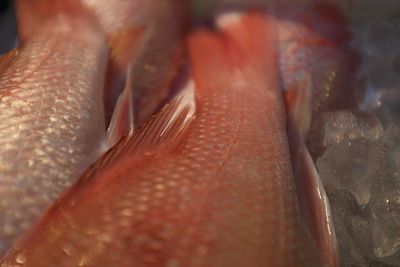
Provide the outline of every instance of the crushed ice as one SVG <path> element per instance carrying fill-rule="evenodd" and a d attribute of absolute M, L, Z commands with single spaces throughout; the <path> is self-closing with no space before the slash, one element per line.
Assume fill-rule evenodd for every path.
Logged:
<path fill-rule="evenodd" d="M 373 267 L 389 267 L 400 266 L 400 44 L 400 24 L 395 21 L 376 21 L 353 26 L 354 38 L 352 44 L 360 53 L 362 57 L 362 62 L 357 77 L 358 82 L 362 85 L 363 96 L 360 100 L 360 110 L 345 110 L 326 112 L 323 116 L 323 125 L 320 129 L 320 146 L 323 150 L 321 155 L 314 159 L 331 203 L 334 223 L 339 244 L 342 266 Z"/>

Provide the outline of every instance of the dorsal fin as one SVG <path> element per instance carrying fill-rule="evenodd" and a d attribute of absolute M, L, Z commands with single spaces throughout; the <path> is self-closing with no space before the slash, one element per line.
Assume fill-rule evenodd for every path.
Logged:
<path fill-rule="evenodd" d="M 125 88 L 119 97 L 116 104 L 111 120 L 110 124 L 107 131 L 107 144 L 108 148 L 113 146 L 120 140 L 125 136 L 133 132 L 134 126 L 133 118 L 132 89 L 132 80 L 131 67 L 128 67 L 126 78 Z"/>
<path fill-rule="evenodd" d="M 146 152 L 151 152 L 157 149 L 172 147 L 180 143 L 194 118 L 192 103 L 183 100 L 183 96 L 179 96 L 163 107 L 165 108 L 155 115 L 146 123 L 141 127 L 134 131 L 132 135 L 127 136 L 121 140 L 102 157 L 87 170 L 81 177 L 78 183 L 80 185 L 87 182 L 93 178 L 96 173 L 104 171 L 121 160 L 129 159 L 131 161 L 140 156 L 144 156 Z M 77 190 L 78 185 L 71 190 Z"/>
<path fill-rule="evenodd" d="M 129 143 L 127 146 L 130 152 L 145 152 L 150 151 L 154 148 L 160 146 L 170 146 L 175 144 L 180 141 L 180 139 L 190 123 L 194 115 L 189 112 L 193 109 L 191 105 L 182 101 L 183 97 L 180 96 L 168 104 L 156 115 L 147 123 L 137 131 L 135 133 L 133 138 L 131 138 Z"/>

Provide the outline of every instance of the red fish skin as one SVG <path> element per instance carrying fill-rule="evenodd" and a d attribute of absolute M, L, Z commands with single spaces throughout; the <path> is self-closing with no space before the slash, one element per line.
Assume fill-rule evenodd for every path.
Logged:
<path fill-rule="evenodd" d="M 227 25 L 224 20 L 221 33 L 200 31 L 190 37 L 189 43 L 196 93 L 196 112 L 181 133 L 179 123 L 160 142 L 158 123 L 150 123 L 137 131 L 134 135 L 122 141 L 86 173 L 82 178 L 47 214 L 32 233 L 18 243 L 2 260 L 0 266 L 84 266 L 204 266 L 211 267 L 232 266 L 267 267 L 319 266 L 317 257 L 301 222 L 291 167 L 285 127 L 285 117 L 278 76 L 275 25 L 262 14 L 251 13 Z M 163 119 L 164 110 L 153 119 Z"/>

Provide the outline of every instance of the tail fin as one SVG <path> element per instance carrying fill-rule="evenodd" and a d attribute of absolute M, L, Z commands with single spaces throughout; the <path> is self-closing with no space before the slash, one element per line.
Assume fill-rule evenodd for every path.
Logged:
<path fill-rule="evenodd" d="M 60 15 L 65 15 L 73 17 L 85 18 L 85 20 L 94 22 L 94 16 L 81 5 L 79 0 L 16 0 L 16 9 L 19 40 L 22 42 L 26 41 L 36 30 L 49 20 L 56 20 L 60 18 Z"/>

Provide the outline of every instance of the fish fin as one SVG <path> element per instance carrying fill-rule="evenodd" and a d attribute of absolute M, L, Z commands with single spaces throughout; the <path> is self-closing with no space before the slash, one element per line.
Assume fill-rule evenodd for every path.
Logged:
<path fill-rule="evenodd" d="M 55 21 L 65 24 L 65 20 L 59 15 L 66 15 L 77 18 L 84 19 L 92 24 L 91 26 L 97 24 L 97 20 L 92 13 L 91 13 L 81 4 L 79 0 L 16 0 L 16 9 L 19 41 L 22 43 L 31 37 L 38 28 L 40 29 L 46 21 L 53 19 L 51 24 L 56 24 Z"/>
<path fill-rule="evenodd" d="M 312 89 L 311 75 L 307 74 L 302 77 L 296 86 L 285 91 L 284 96 L 288 119 L 291 124 L 291 131 L 296 131 L 288 134 L 293 138 L 305 139 L 309 129 L 311 121 L 311 111 Z M 294 134 L 298 135 L 297 137 L 291 136 Z"/>
<path fill-rule="evenodd" d="M 306 223 L 320 251 L 321 259 L 326 267 L 335 267 L 339 266 L 337 250 L 337 243 L 329 201 L 323 185 L 317 170 L 309 152 L 304 143 L 302 142 L 298 155 L 294 170 L 297 190 L 299 199 L 300 208 Z"/>
<path fill-rule="evenodd" d="M 165 105 L 163 109 L 142 126 L 134 131 L 132 134 L 123 138 L 101 158 L 85 172 L 81 178 L 81 183 L 94 176 L 93 174 L 99 171 L 106 170 L 109 165 L 115 163 L 123 158 L 124 156 L 129 155 L 129 161 L 133 160 L 138 156 L 142 156 L 148 152 L 150 153 L 156 149 L 172 147 L 180 142 L 194 117 L 193 107 L 193 103 L 186 101 L 182 95 L 179 95 L 169 103 Z"/>
<path fill-rule="evenodd" d="M 195 114 L 196 107 L 195 94 L 195 83 L 192 76 L 191 78 L 191 76 L 183 82 L 182 87 L 181 87 L 179 92 L 175 98 L 180 100 L 181 102 L 178 108 L 178 111 L 184 107 L 188 107 L 188 113 L 187 117 L 190 118 Z"/>
<path fill-rule="evenodd" d="M 169 103 L 165 105 L 165 107 L 151 119 L 135 132 L 127 146 L 130 152 L 140 153 L 141 152 L 149 152 L 161 146 L 164 147 L 173 146 L 180 142 L 190 123 L 194 117 L 193 108 L 193 103 L 185 101 L 185 97 L 183 95 L 179 95 Z"/>
<path fill-rule="evenodd" d="M 160 149 L 172 148 L 180 143 L 185 135 L 194 118 L 193 103 L 186 101 L 184 96 L 180 94 L 173 100 L 164 106 L 163 109 L 142 126 L 134 131 L 131 135 L 126 136 L 120 140 L 117 144 L 110 149 L 98 160 L 87 169 L 70 189 L 63 194 L 57 203 L 63 203 L 72 195 L 76 198 L 85 197 L 85 193 L 91 183 L 100 175 L 106 175 L 113 172 L 118 168 L 120 171 L 121 166 L 132 166 L 132 163 L 139 157 L 147 155 L 155 150 Z M 94 191 L 98 187 L 89 187 Z M 130 164 L 124 164 L 128 160 Z M 105 183 L 101 183 L 100 186 Z"/>
<path fill-rule="evenodd" d="M 120 95 L 115 106 L 114 110 L 109 127 L 107 131 L 108 146 L 111 147 L 115 145 L 121 138 L 130 133 L 133 132 L 134 126 L 133 118 L 132 95 L 132 80 L 131 67 L 128 67 L 126 78 L 125 87 L 123 91 Z"/>

